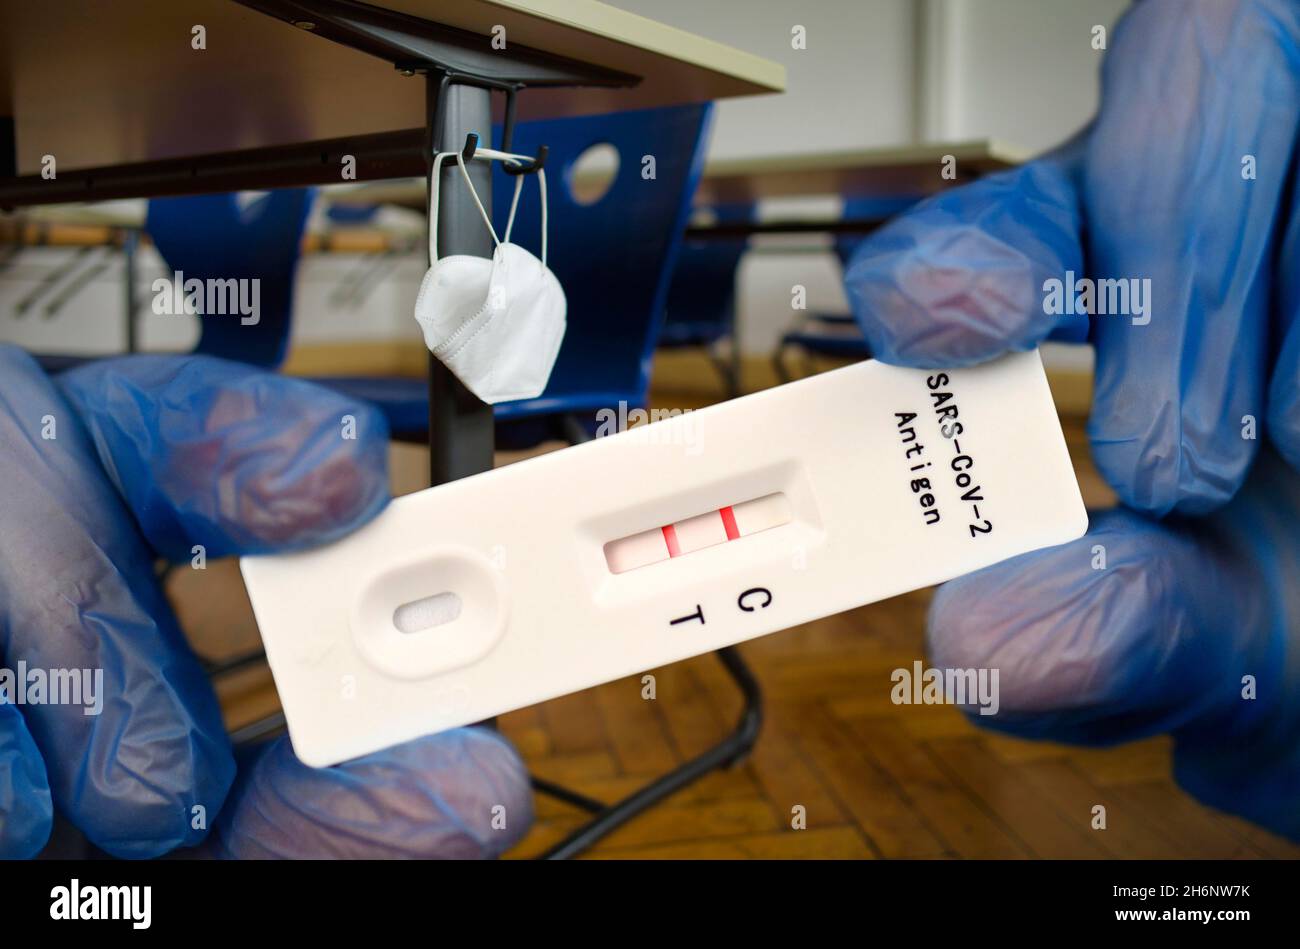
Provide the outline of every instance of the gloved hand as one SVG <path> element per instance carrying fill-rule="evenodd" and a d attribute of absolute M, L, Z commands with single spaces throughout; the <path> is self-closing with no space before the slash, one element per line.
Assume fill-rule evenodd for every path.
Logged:
<path fill-rule="evenodd" d="M 1300 202 L 1294 148 L 1300 125 L 1300 5 L 1286 0 L 1140 0 L 1112 33 L 1099 115 L 1076 140 L 1043 160 L 935 197 L 862 244 L 846 272 L 846 284 L 860 323 L 879 359 L 911 366 L 965 365 L 1035 346 L 1049 335 L 1078 339 L 1085 323 L 1045 313 L 1045 280 L 1076 277 L 1150 280 L 1149 312 L 1090 317 L 1098 373 L 1089 433 L 1096 464 L 1128 508 L 1095 516 L 1088 536 L 1074 543 L 1021 557 L 945 585 L 931 608 L 927 644 L 937 666 L 1000 668 L 1001 712 L 976 721 L 1022 735 L 1090 743 L 1114 743 L 1166 731 L 1175 737 L 1175 777 L 1198 798 L 1300 840 L 1300 477 L 1300 272 Z"/>
<path fill-rule="evenodd" d="M 30 857 L 45 845 L 55 806 L 97 846 L 119 857 L 149 857 L 200 843 L 215 825 L 208 849 L 221 856 L 359 857 L 496 855 L 516 841 L 531 821 L 531 797 L 521 761 L 503 738 L 482 729 L 457 729 L 325 770 L 299 764 L 286 738 L 273 743 L 237 768 L 214 696 L 156 581 L 155 557 L 189 564 L 193 545 L 203 545 L 207 558 L 303 548 L 340 537 L 378 513 L 387 502 L 386 426 L 373 409 L 301 381 L 210 358 L 138 356 L 92 363 L 50 380 L 22 350 L 0 346 L 0 669 L 103 670 L 99 714 L 88 715 L 85 695 L 82 704 L 0 704 L 0 857 Z M 505 805 L 506 830 L 493 830 L 493 806 Z M 354 416 L 356 438 L 344 438 L 343 416 Z"/>

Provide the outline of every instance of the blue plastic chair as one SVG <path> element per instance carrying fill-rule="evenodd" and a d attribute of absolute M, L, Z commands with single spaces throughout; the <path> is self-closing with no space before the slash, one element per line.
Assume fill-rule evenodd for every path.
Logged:
<path fill-rule="evenodd" d="M 293 280 L 300 254 L 301 237 L 314 194 L 313 188 L 272 191 L 242 204 L 234 193 L 150 199 L 144 228 L 173 274 L 168 278 L 199 281 L 258 280 L 258 323 L 245 325 L 240 314 L 200 314 L 200 338 L 193 352 L 234 359 L 270 368 L 279 367 L 287 350 L 293 294 Z M 105 357 L 42 353 L 34 356 L 47 372 L 56 373 Z M 128 262 L 128 279 L 135 266 Z"/>
<path fill-rule="evenodd" d="M 723 379 L 729 398 L 740 395 L 739 347 L 735 315 L 735 288 L 736 274 L 740 261 L 748 247 L 748 238 L 720 239 L 686 237 L 669 290 L 665 319 L 659 339 L 660 349 L 703 348 Z M 718 224 L 749 222 L 754 218 L 754 204 L 717 205 L 708 209 Z M 725 341 L 728 352 L 725 360 L 717 350 Z"/>
<path fill-rule="evenodd" d="M 629 409 L 645 406 L 654 349 L 660 331 L 671 274 L 677 261 L 692 199 L 701 174 L 712 106 L 699 105 L 519 124 L 516 128 L 511 151 L 533 155 L 541 144 L 548 145 L 549 264 L 566 292 L 567 332 L 546 390 L 537 398 L 496 404 L 499 446 L 525 447 L 556 436 L 572 443 L 590 435 L 596 411 L 626 403 Z M 334 377 L 317 380 L 375 403 L 383 410 L 396 437 L 422 440 L 427 428 L 427 385 L 420 379 Z M 604 195 L 590 205 L 577 202 L 570 187 L 574 163 L 590 147 L 605 142 L 619 152 L 618 170 Z M 511 240 L 540 254 L 540 205 L 536 182 L 526 180 Z M 516 179 L 494 167 L 494 222 L 503 227 Z M 643 177 L 646 157 L 654 157 L 654 178 Z"/>
<path fill-rule="evenodd" d="M 271 191 L 242 206 L 234 193 L 151 199 L 145 226 L 162 258 L 175 273 L 183 273 L 183 279 L 216 280 L 245 279 L 258 280 L 258 323 L 245 325 L 238 314 L 201 314 L 200 339 L 194 351 L 276 369 L 283 361 L 289 343 L 295 275 L 300 256 L 303 231 L 314 196 L 314 188 Z"/>
<path fill-rule="evenodd" d="M 807 358 L 816 355 L 840 359 L 866 359 L 871 357 L 870 348 L 858 328 L 854 317 L 849 314 L 814 312 L 802 316 L 791 330 L 783 335 L 773 356 L 773 363 L 780 381 L 788 382 L 791 378 L 785 359 L 787 351 L 793 348 L 803 352 Z M 899 197 L 847 199 L 844 203 L 842 218 L 846 220 L 876 219 L 882 221 L 910 207 L 919 198 L 910 196 Z M 833 247 L 843 272 L 857 247 L 865 238 L 866 234 L 841 234 L 836 236 Z"/>

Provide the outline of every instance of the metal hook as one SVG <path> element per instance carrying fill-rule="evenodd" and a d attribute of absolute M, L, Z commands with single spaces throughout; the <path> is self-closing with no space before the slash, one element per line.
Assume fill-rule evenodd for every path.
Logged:
<path fill-rule="evenodd" d="M 502 160 L 502 168 L 507 174 L 516 175 L 524 175 L 533 173 L 544 167 L 548 152 L 548 147 L 543 145 L 538 148 L 536 156 L 526 161 L 513 160 Z M 472 131 L 466 135 L 466 140 L 461 152 L 463 160 L 468 163 L 475 157 L 480 141 L 478 133 Z"/>
<path fill-rule="evenodd" d="M 548 149 L 547 145 L 540 145 L 535 156 L 528 164 L 519 164 L 503 163 L 503 170 L 509 175 L 525 175 L 533 173 L 543 168 L 548 154 Z"/>
<path fill-rule="evenodd" d="M 437 112 L 441 112 L 443 98 L 449 86 L 455 84 L 465 84 L 502 92 L 505 96 L 505 115 L 502 130 L 500 151 L 511 152 L 516 112 L 516 94 L 523 84 L 497 81 L 467 76 L 463 74 L 448 72 L 440 79 Z M 547 146 L 543 145 L 538 148 L 536 156 L 527 162 L 503 162 L 503 168 L 508 174 L 516 175 L 530 174 L 544 167 L 548 152 Z M 480 137 L 475 131 L 467 135 L 461 154 L 466 164 L 473 159 L 480 144 Z"/>

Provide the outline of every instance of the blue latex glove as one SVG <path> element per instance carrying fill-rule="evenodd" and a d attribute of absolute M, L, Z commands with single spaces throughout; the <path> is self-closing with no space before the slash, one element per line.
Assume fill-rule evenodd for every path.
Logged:
<path fill-rule="evenodd" d="M 142 356 L 93 363 L 51 380 L 20 349 L 0 349 L 0 668 L 103 669 L 102 712 L 88 717 L 82 705 L 0 705 L 0 857 L 30 856 L 44 846 L 55 806 L 98 846 L 120 857 L 147 857 L 198 844 L 215 824 L 210 850 L 225 856 L 461 856 L 498 854 L 519 838 L 532 818 L 525 770 L 511 747 L 496 734 L 476 729 L 451 731 L 332 768 L 315 771 L 299 763 L 283 738 L 237 768 L 213 694 L 156 581 L 155 557 L 189 564 L 193 545 L 204 545 L 208 557 L 296 549 L 336 539 L 375 515 L 387 502 L 386 427 L 376 411 L 309 384 L 216 359 Z M 506 806 L 506 830 L 491 829 L 495 804 Z M 342 438 L 344 415 L 355 417 L 356 439 Z"/>
<path fill-rule="evenodd" d="M 1001 668 L 1002 713 L 975 720 L 1024 735 L 1103 744 L 1172 731 L 1177 780 L 1202 799 L 1300 839 L 1300 484 L 1292 468 L 1300 464 L 1299 208 L 1294 147 L 1300 124 L 1300 4 L 1284 0 L 1199 3 L 1141 0 L 1112 33 L 1098 118 L 1078 139 L 1044 160 L 938 196 L 862 244 L 845 275 L 858 320 L 881 360 L 913 366 L 965 365 L 1036 345 L 1050 334 L 1077 339 L 1081 325 L 1044 313 L 1044 280 L 1078 276 L 1151 280 L 1150 322 L 1114 315 L 1091 317 L 1098 377 L 1089 432 L 1096 463 L 1128 509 L 1097 516 L 1086 539 L 981 571 L 943 587 L 930 614 L 929 647 L 938 666 Z M 1256 677 L 1258 698 L 1242 698 L 1246 675 Z M 1093 570 L 1097 544 L 1106 548 L 1107 567 Z"/>

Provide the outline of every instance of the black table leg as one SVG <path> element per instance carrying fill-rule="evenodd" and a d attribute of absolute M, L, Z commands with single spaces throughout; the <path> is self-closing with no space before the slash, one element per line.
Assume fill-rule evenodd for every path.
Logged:
<path fill-rule="evenodd" d="M 430 484 L 437 485 L 493 468 L 494 424 L 492 407 L 478 399 L 441 362 L 429 355 L 429 418 Z M 427 127 L 430 132 L 428 173 L 431 177 L 433 155 L 439 151 L 460 151 L 469 132 L 478 132 L 482 141 L 491 141 L 491 90 L 467 84 L 452 84 L 439 96 L 442 73 L 431 69 L 426 78 Z M 444 162 L 437 221 L 429 221 L 427 226 L 437 228 L 439 256 L 458 254 L 492 257 L 493 243 L 454 162 Z M 487 162 L 470 162 L 467 170 L 490 217 L 492 192 L 491 169 Z"/>
<path fill-rule="evenodd" d="M 129 226 L 123 230 L 124 277 L 125 341 L 126 353 L 135 353 L 138 349 L 138 335 L 137 316 L 138 304 L 136 290 L 137 268 L 137 255 L 140 231 Z"/>

